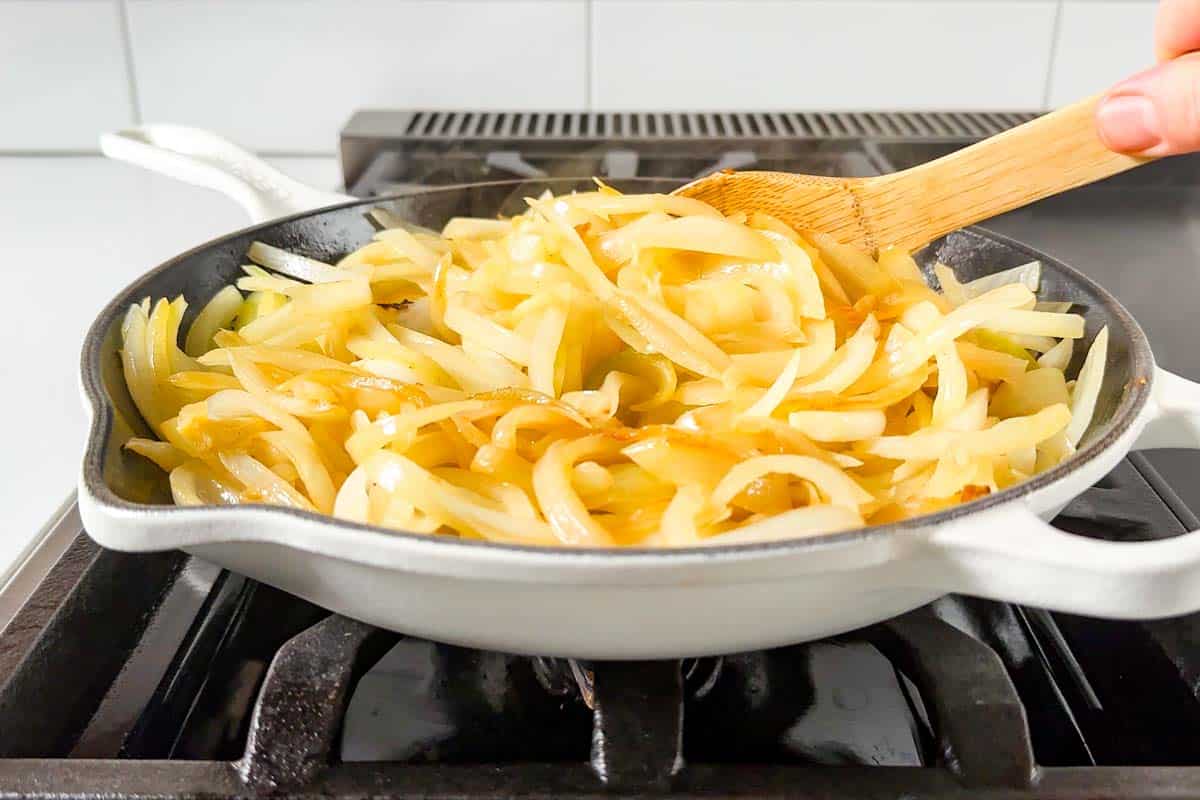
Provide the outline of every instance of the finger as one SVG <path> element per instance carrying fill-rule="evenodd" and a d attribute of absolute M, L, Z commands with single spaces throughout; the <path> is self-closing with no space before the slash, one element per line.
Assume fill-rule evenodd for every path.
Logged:
<path fill-rule="evenodd" d="M 1200 150 L 1200 53 L 1193 53 L 1159 65 L 1119 84 L 1109 91 L 1099 105 L 1096 116 L 1099 135 L 1108 147 L 1119 152 L 1152 156 L 1160 156 Z"/>
<path fill-rule="evenodd" d="M 1181 55 L 1200 50 L 1200 0 L 1160 0 L 1155 23 L 1155 47 L 1157 56 L 1160 61 L 1167 61 Z"/>

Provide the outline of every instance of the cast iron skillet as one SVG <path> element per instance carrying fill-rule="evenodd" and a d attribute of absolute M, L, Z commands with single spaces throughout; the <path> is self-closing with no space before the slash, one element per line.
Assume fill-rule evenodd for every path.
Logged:
<path fill-rule="evenodd" d="M 1141 328 L 1112 296 L 1077 271 L 1031 248 L 984 230 L 968 229 L 937 240 L 915 255 L 924 270 L 942 260 L 967 280 L 1037 259 L 1043 263 L 1042 299 L 1073 301 L 1087 320 L 1086 343 L 1105 325 L 1110 331 L 1109 364 L 1094 422 L 1078 454 L 1066 463 L 1011 489 L 946 511 L 896 524 L 767 544 L 666 550 L 573 550 L 502 545 L 389 531 L 298 511 L 262 506 L 178 508 L 171 505 L 163 473 L 120 447 L 130 436 L 149 434 L 125 388 L 118 356 L 120 319 L 141 298 L 184 295 L 194 310 L 235 279 L 249 243 L 257 240 L 322 260 L 332 261 L 367 242 L 375 231 L 365 214 L 378 206 L 419 225 L 438 228 L 451 216 L 488 216 L 522 211 L 525 196 L 589 188 L 590 178 L 462 185 L 304 211 L 216 239 L 158 266 L 117 295 L 99 315 L 84 342 L 81 367 L 84 402 L 93 415 L 78 493 L 85 527 L 97 542 L 115 549 L 142 551 L 181 548 L 355 618 L 423 637 L 503 651 L 595 658 L 661 658 L 755 649 L 829 635 L 893 616 L 952 591 L 1094 615 L 1145 618 L 1200 610 L 1200 532 L 1148 543 L 1111 543 L 1063 533 L 1043 522 L 1114 467 L 1132 446 L 1199 446 L 1200 387 L 1157 368 Z M 109 154 L 227 192 L 259 217 L 347 198 L 317 193 L 284 178 L 231 145 L 202 132 L 157 125 L 106 139 Z M 646 179 L 614 182 L 624 192 L 670 191 L 678 182 Z"/>

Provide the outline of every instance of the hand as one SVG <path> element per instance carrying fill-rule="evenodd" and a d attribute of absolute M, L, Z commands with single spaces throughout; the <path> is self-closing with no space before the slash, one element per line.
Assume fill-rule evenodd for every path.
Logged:
<path fill-rule="evenodd" d="M 1200 150 L 1200 51 L 1200 0 L 1160 0 L 1155 24 L 1156 66 L 1118 84 L 1108 92 L 1097 110 L 1097 122 L 1101 138 L 1108 147 L 1116 151 L 1151 156 L 1160 156 Z"/>

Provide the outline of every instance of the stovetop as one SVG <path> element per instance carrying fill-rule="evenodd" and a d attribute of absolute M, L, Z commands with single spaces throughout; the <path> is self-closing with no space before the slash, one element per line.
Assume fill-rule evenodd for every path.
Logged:
<path fill-rule="evenodd" d="M 681 794 L 693 796 L 946 797 L 971 789 L 983 797 L 1159 797 L 1200 795 L 1200 617 L 1140 623 L 1103 621 L 953 596 L 902 617 L 832 639 L 766 651 L 677 661 L 585 663 L 484 652 L 408 638 L 328 613 L 302 600 L 178 553 L 137 555 L 101 550 L 82 533 L 77 513 L 67 512 L 57 527 L 77 536 L 0 635 L 0 793 L 39 796 L 250 796 L 255 794 L 498 797 Z M 1125 540 L 1175 535 L 1197 523 L 1170 491 L 1146 478 L 1144 459 L 1136 455 L 1072 504 L 1056 522 L 1061 528 Z"/>
<path fill-rule="evenodd" d="M 45 796 L 415 796 L 460 797 L 650 795 L 812 797 L 1027 797 L 1200 797 L 1200 616 L 1152 622 L 1103 621 L 963 597 L 948 597 L 903 617 L 832 639 L 771 650 L 680 661 L 589 663 L 470 650 L 379 631 L 180 553 L 130 555 L 101 550 L 88 539 L 73 507 L 52 524 L 46 543 L 0 597 L 0 794 Z M 835 174 L 868 174 L 922 160 L 1026 118 L 1022 115 L 383 115 L 358 117 L 342 140 L 348 187 L 366 197 L 412 183 L 446 183 L 540 173 L 690 176 L 713 168 L 753 166 Z M 1200 295 L 1184 211 L 1200 183 L 1194 160 L 1139 170 L 1143 177 L 1107 184 L 1000 219 L 993 225 L 1097 274 L 1143 321 L 1168 366 L 1200 379 L 1200 357 L 1174 337 L 1187 329 L 1166 316 Z M 1173 477 L 1161 454 L 1135 454 L 1067 508 L 1054 524 L 1085 535 L 1131 540 L 1171 536 L 1200 526 L 1186 501 L 1195 484 Z"/>

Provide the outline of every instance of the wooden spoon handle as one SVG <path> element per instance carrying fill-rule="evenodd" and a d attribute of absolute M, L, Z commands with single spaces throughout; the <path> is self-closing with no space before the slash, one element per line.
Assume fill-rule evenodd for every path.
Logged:
<path fill-rule="evenodd" d="M 859 198 L 876 244 L 913 248 L 949 232 L 1030 203 L 1034 201 L 1129 169 L 1152 159 L 1114 153 L 1101 142 L 1096 131 L 1095 113 L 1101 94 L 1047 114 L 1002 133 L 938 159 L 906 170 L 866 180 L 859 188 Z"/>

